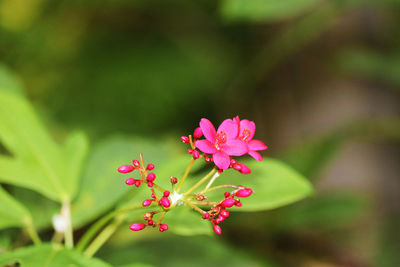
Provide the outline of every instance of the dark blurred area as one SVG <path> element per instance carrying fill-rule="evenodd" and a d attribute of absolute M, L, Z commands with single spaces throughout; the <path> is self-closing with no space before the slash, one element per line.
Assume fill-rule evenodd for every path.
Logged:
<path fill-rule="evenodd" d="M 0 4 L 0 61 L 22 79 L 28 96 L 57 137 L 77 127 L 89 134 L 93 143 L 115 133 L 156 138 L 176 138 L 193 130 L 201 118 L 206 117 L 218 124 L 223 118 L 237 116 L 257 121 L 257 137 L 270 146 L 264 156 L 282 158 L 311 180 L 317 189 L 314 197 L 271 212 L 250 213 L 234 217 L 226 227 L 225 242 L 255 258 L 281 266 L 400 266 L 400 167 L 399 163 L 400 117 L 400 2 L 393 0 L 291 0 L 284 1 L 262 0 L 198 0 L 194 1 L 116 0 L 59 1 L 51 0 L 2 0 Z M 103 255 L 112 263 L 111 249 Z M 173 242 L 191 242 L 180 237 Z"/>

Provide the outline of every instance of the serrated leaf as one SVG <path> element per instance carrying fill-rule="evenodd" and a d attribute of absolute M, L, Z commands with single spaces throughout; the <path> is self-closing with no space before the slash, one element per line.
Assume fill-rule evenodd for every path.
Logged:
<path fill-rule="evenodd" d="M 11 227 L 21 227 L 32 221 L 30 214 L 26 208 L 16 200 L 9 194 L 0 186 L 0 229 Z"/>
<path fill-rule="evenodd" d="M 7 253 L 0 255 L 0 266 L 17 264 L 22 267 L 34 267 L 38 266 L 45 267 L 59 267 L 63 266 L 74 267 L 85 267 L 89 266 L 94 267 L 109 267 L 112 266 L 98 259 L 92 258 L 87 258 L 73 250 L 64 248 L 60 246 L 54 246 L 50 244 L 44 244 L 36 246 L 23 248 Z"/>

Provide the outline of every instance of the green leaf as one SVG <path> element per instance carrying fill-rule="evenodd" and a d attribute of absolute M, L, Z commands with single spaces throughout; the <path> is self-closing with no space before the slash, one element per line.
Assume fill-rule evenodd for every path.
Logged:
<path fill-rule="evenodd" d="M 281 210 L 276 223 L 279 228 L 302 229 L 313 229 L 317 228 L 320 230 L 326 229 L 330 230 L 348 225 L 356 220 L 361 218 L 365 214 L 368 204 L 364 196 L 356 195 L 352 192 L 336 192 L 314 197 L 296 205 Z"/>
<path fill-rule="evenodd" d="M 88 151 L 88 141 L 87 136 L 80 132 L 76 132 L 71 134 L 66 141 L 64 148 L 64 156 L 68 165 L 66 170 L 67 172 L 67 176 L 71 178 L 69 183 L 71 192 L 75 192 L 78 190 L 78 186 L 80 181 L 80 177 L 85 159 L 87 155 Z"/>
<path fill-rule="evenodd" d="M 22 267 L 34 267 L 38 266 L 47 267 L 56 267 L 60 266 L 77 267 L 85 267 L 89 266 L 94 267 L 107 267 L 112 266 L 98 259 L 92 258 L 87 258 L 73 250 L 65 249 L 60 246 L 54 246 L 50 244 L 43 244 L 38 246 L 21 248 L 12 252 L 7 253 L 0 255 L 0 265 L 13 265 L 17 264 Z"/>
<path fill-rule="evenodd" d="M 18 77 L 13 73 L 4 65 L 0 64 L 0 92 L 1 90 L 5 91 L 18 94 L 23 96 L 22 84 Z"/>
<path fill-rule="evenodd" d="M 138 191 L 146 188 L 127 187 L 125 183 L 125 179 L 132 176 L 134 177 L 139 174 L 135 172 L 128 174 L 121 174 L 117 172 L 119 166 L 131 163 L 133 159 L 139 159 L 139 153 L 143 154 L 145 163 L 152 163 L 156 166 L 155 173 L 160 163 L 168 157 L 168 150 L 165 144 L 150 140 L 139 138 L 131 138 L 116 136 L 107 139 L 101 142 L 94 147 L 89 157 L 83 177 L 78 196 L 72 205 L 72 209 L 73 225 L 80 226 L 94 219 L 111 208 L 130 190 L 133 198 Z M 138 199 L 139 203 L 144 199 Z"/>
<path fill-rule="evenodd" d="M 271 0 L 226 0 L 222 2 L 221 11 L 222 15 L 226 18 L 232 20 L 257 21 L 278 21 L 287 19 L 305 13 L 317 5 L 322 0 L 283 0 L 279 1 Z"/>
<path fill-rule="evenodd" d="M 264 158 L 262 162 L 251 161 L 246 163 L 252 171 L 252 174 L 245 175 L 233 170 L 229 170 L 222 174 L 216 181 L 213 186 L 226 184 L 241 185 L 252 188 L 255 192 L 249 197 L 241 199 L 243 206 L 239 208 L 233 208 L 233 210 L 240 211 L 257 211 L 273 209 L 289 204 L 302 199 L 310 195 L 313 191 L 312 187 L 308 180 L 289 166 L 279 160 Z M 215 200 L 223 199 L 223 190 L 219 190 L 206 194 Z"/>
<path fill-rule="evenodd" d="M 295 146 L 291 148 L 291 150 L 286 152 L 281 158 L 287 163 L 295 169 L 310 179 L 312 179 L 316 177 L 319 171 L 329 163 L 337 154 L 340 150 L 342 146 L 341 146 L 346 140 L 345 136 L 343 136 L 341 132 L 335 131 L 325 136 L 319 137 L 314 136 L 308 141 L 302 141 L 300 145 Z"/>
<path fill-rule="evenodd" d="M 0 181 L 28 188 L 39 192 L 52 199 L 60 202 L 71 200 L 75 195 L 80 175 L 79 170 L 85 149 L 84 138 L 75 136 L 71 138 L 65 149 L 64 154 L 61 147 L 54 142 L 37 117 L 33 109 L 26 99 L 18 95 L 7 92 L 0 91 L 0 140 L 3 144 L 14 157 L 8 157 L 4 156 L 0 157 Z"/>
<path fill-rule="evenodd" d="M 109 246 L 101 252 L 102 257 L 114 266 L 118 266 L 132 262 L 138 261 L 158 266 L 172 266 L 176 267 L 197 266 L 224 266 L 239 267 L 244 266 L 248 267 L 259 266 L 263 266 L 267 267 L 276 266 L 264 258 L 262 263 L 257 260 L 258 259 L 239 247 L 233 247 L 228 244 L 223 242 L 220 237 L 212 236 L 203 236 L 189 237 L 176 236 L 163 232 L 149 238 L 142 239 L 132 244 L 134 240 L 124 245 L 119 242 L 116 246 Z M 149 251 L 157 251 L 157 254 L 149 253 Z M 136 236 L 132 234 L 132 240 Z"/>
<path fill-rule="evenodd" d="M 181 205 L 175 208 L 166 214 L 165 218 L 163 222 L 169 224 L 169 231 L 176 234 L 185 236 L 202 235 L 212 235 L 213 233 L 212 227 L 211 223 L 207 220 L 202 219 L 201 214 L 192 210 L 190 207 Z"/>
<path fill-rule="evenodd" d="M 18 202 L 9 194 L 1 187 L 0 188 L 0 229 L 16 226 L 21 227 L 31 222 L 31 217 L 27 209 Z"/>

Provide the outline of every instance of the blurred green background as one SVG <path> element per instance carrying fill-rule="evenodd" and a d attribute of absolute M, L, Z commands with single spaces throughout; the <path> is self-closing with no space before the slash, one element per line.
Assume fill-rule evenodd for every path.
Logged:
<path fill-rule="evenodd" d="M 316 188 L 315 196 L 290 206 L 267 212 L 236 214 L 224 226 L 224 236 L 207 240 L 203 236 L 187 237 L 141 233 L 135 241 L 128 232 L 121 231 L 97 256 L 115 265 L 130 264 L 130 257 L 143 257 L 143 263 L 174 266 L 222 265 L 228 256 L 239 266 L 400 266 L 400 179 L 399 151 L 400 129 L 400 2 L 395 0 L 219 0 L 163 0 L 83 0 L 1 0 L 0 5 L 0 60 L 3 72 L 15 75 L 26 89 L 25 93 L 57 140 L 63 140 L 70 130 L 80 129 L 87 132 L 94 147 L 114 135 L 156 139 L 160 143 L 172 143 L 179 151 L 179 136 L 190 133 L 204 116 L 216 123 L 235 115 L 257 121 L 256 137 L 268 144 L 269 148 L 263 155 L 283 159 L 311 180 Z M 151 248 L 157 248 L 159 253 L 147 254 Z M 165 246 L 172 248 L 166 254 L 162 251 Z M 18 189 L 8 188 L 18 195 Z"/>

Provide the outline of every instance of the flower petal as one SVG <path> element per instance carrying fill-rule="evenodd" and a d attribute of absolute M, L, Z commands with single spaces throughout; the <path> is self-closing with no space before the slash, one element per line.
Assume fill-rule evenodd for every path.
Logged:
<path fill-rule="evenodd" d="M 221 151 L 217 151 L 213 156 L 213 160 L 216 166 L 221 169 L 225 169 L 229 168 L 230 164 L 230 159 L 229 155 Z"/>
<path fill-rule="evenodd" d="M 253 151 L 264 150 L 268 148 L 262 141 L 258 140 L 252 140 L 248 143 L 248 147 L 250 151 Z"/>
<path fill-rule="evenodd" d="M 237 123 L 236 123 L 231 119 L 225 119 L 218 128 L 217 133 L 224 131 L 226 134 L 228 140 L 230 139 L 234 139 L 238 136 L 238 132 L 239 128 Z"/>
<path fill-rule="evenodd" d="M 214 154 L 218 151 L 217 150 L 214 145 L 214 144 L 209 141 L 205 139 L 201 140 L 197 140 L 195 143 L 195 146 L 200 150 L 205 153 L 210 154 Z"/>
<path fill-rule="evenodd" d="M 263 157 L 260 155 L 261 154 L 255 151 L 249 151 L 248 154 L 258 161 L 262 161 Z"/>
<path fill-rule="evenodd" d="M 226 147 L 225 146 L 222 150 L 229 155 L 236 156 L 240 156 L 245 154 L 248 152 L 248 148 L 247 143 L 244 142 L 237 139 L 232 139 L 234 140 L 228 140 Z"/>
<path fill-rule="evenodd" d="M 208 140 L 213 143 L 215 142 L 216 138 L 216 132 L 215 128 L 211 122 L 207 119 L 203 118 L 200 121 L 200 127 L 203 133 L 207 140 Z"/>
<path fill-rule="evenodd" d="M 246 128 L 248 132 L 249 131 L 247 138 L 247 141 L 251 141 L 254 136 L 256 128 L 254 121 L 250 121 L 246 119 L 240 121 L 240 126 L 239 135 L 243 135 L 243 131 L 244 132 Z"/>

